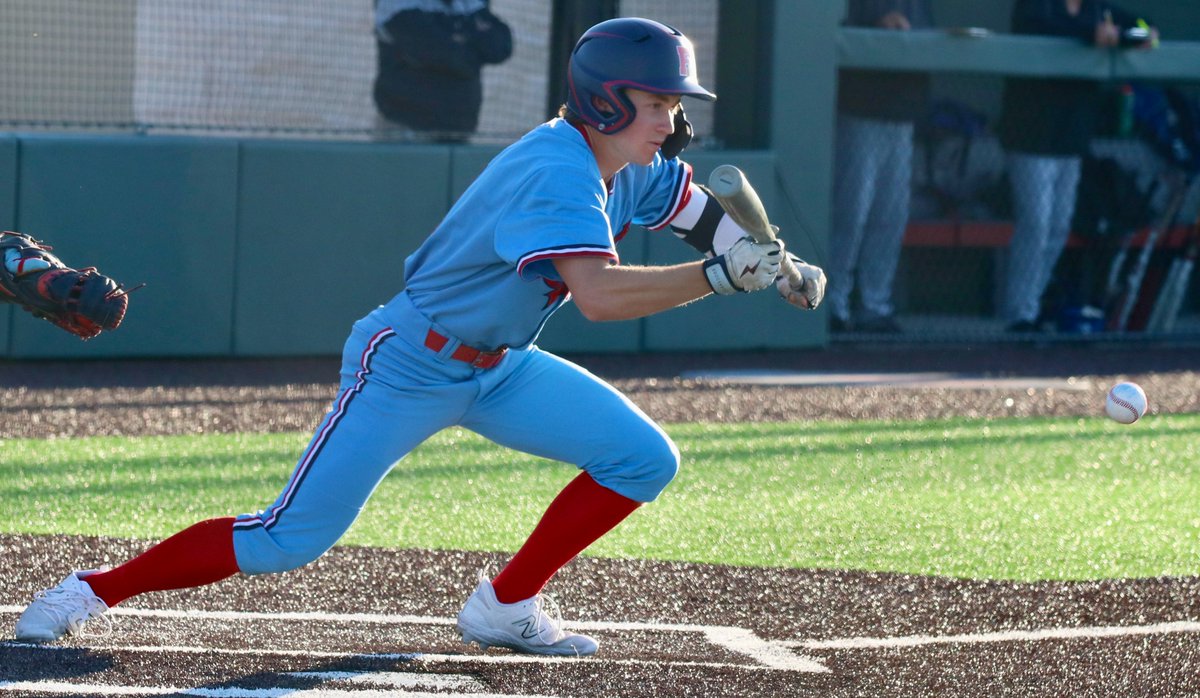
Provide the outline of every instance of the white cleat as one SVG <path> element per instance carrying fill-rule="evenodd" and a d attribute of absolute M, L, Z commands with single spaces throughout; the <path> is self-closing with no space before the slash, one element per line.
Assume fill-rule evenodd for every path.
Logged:
<path fill-rule="evenodd" d="M 83 628 L 88 621 L 94 618 L 102 619 L 106 625 L 102 635 L 111 630 L 111 621 L 104 615 L 110 608 L 96 595 L 86 581 L 81 578 L 99 570 L 73 571 L 57 587 L 39 592 L 17 621 L 15 632 L 15 640 L 31 642 L 51 642 L 59 640 L 65 635 L 83 635 Z"/>
<path fill-rule="evenodd" d="M 542 594 L 514 604 L 503 604 L 498 601 L 490 581 L 482 576 L 477 588 L 467 601 L 457 620 L 457 628 L 464 642 L 468 644 L 475 642 L 485 651 L 489 646 L 505 647 L 521 653 L 562 656 L 590 656 L 598 650 L 598 642 L 589 636 L 564 631 L 560 626 L 560 621 L 544 611 L 545 602 L 554 602 Z"/>

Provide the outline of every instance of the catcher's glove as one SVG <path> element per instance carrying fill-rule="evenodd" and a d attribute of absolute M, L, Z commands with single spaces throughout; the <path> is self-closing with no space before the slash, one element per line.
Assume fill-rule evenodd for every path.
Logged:
<path fill-rule="evenodd" d="M 42 244 L 28 236 L 9 231 L 0 232 L 0 251 L 4 260 L 0 267 L 0 300 L 18 304 L 34 315 L 49 321 L 85 340 L 96 336 L 103 330 L 115 330 L 124 318 L 128 304 L 128 291 L 112 279 L 100 273 L 92 266 L 78 270 L 67 267 Z"/>

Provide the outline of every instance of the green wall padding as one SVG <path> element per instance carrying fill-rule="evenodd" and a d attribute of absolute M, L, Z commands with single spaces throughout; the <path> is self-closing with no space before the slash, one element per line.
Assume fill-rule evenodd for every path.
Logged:
<path fill-rule="evenodd" d="M 450 162 L 448 148 L 434 146 L 263 142 L 245 143 L 242 150 L 234 353 L 238 355 L 301 355 L 339 353 L 353 323 L 402 289 L 405 258 L 431 233 L 449 206 Z"/>
<path fill-rule="evenodd" d="M 132 296 L 130 314 L 121 330 L 84 343 L 23 313 L 10 318 L 0 339 L 12 357 L 25 358 L 144 356 L 273 356 L 338 354 L 353 322 L 403 289 L 403 261 L 438 224 L 448 207 L 499 150 L 495 146 L 466 147 L 120 137 L 31 137 L 0 142 L 0 174 L 11 172 L 0 192 L 0 212 L 18 210 L 20 230 L 54 242 L 69 265 L 96 265 L 128 285 L 149 284 Z M 538 343 L 546 349 L 565 353 L 732 349 L 809 345 L 822 337 L 815 315 L 793 311 L 768 292 L 751 297 L 713 298 L 638 321 L 591 323 L 570 303 L 549 322 Z M 767 151 L 699 152 L 688 155 L 700 183 L 716 165 L 731 161 L 746 170 L 770 211 L 781 212 L 773 155 Z M 667 264 L 699 258 L 668 230 L 653 232 L 634 227 L 617 246 L 624 264 Z M 809 245 L 796 231 L 783 231 L 794 248 Z M 723 332 L 702 331 L 720 325 Z"/>
<path fill-rule="evenodd" d="M 23 312 L 12 321 L 11 355 L 29 358 L 226 355 L 231 347 L 237 159 L 237 142 L 230 140 L 168 138 L 23 136 L 20 147 L 18 202 L 19 231 L 50 242 L 66 264 L 76 267 L 95 266 L 130 287 L 145 282 L 147 287 L 132 294 L 127 318 L 119 330 L 85 342 Z"/>
<path fill-rule="evenodd" d="M 16 138 L 0 136 L 0 230 L 16 230 L 16 198 L 17 184 L 18 142 Z M 4 302 L 0 307 L 0 357 L 9 355 L 10 350 L 10 327 L 13 316 L 13 306 Z"/>

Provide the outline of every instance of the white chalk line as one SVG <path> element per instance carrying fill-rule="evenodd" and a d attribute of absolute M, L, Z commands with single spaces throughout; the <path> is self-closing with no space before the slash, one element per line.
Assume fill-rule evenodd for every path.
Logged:
<path fill-rule="evenodd" d="M 699 633 L 713 644 L 754 661 L 754 665 L 712 662 L 670 662 L 674 666 L 776 670 L 812 673 L 828 673 L 828 668 L 811 658 L 799 654 L 783 642 L 762 639 L 750 630 L 735 627 L 686 624 L 631 622 L 576 621 L 564 622 L 564 626 L 578 630 Z M 454 618 L 365 613 L 213 611 L 116 608 L 109 612 L 113 616 L 232 621 L 297 621 L 352 624 L 363 623 L 390 625 L 428 625 L 451 626 L 457 622 Z M 543 662 L 561 660 L 560 658 L 525 655 L 440 655 L 419 653 L 390 655 L 399 658 L 416 658 L 426 662 L 467 662 L 494 661 L 506 663 Z M 662 666 L 663 662 L 646 661 L 633 659 L 599 659 L 605 662 Z M 19 606 L 0 606 L 0 612 L 20 613 L 24 608 Z M 243 652 L 258 652 L 262 650 L 204 649 L 198 651 Z M 162 648 L 142 647 L 135 651 L 151 652 Z M 307 656 L 322 656 L 316 652 L 304 651 Z M 171 648 L 175 651 L 188 651 L 184 648 Z M 330 653 L 339 657 L 349 655 Z M 134 649 L 110 647 L 109 649 Z"/>
<path fill-rule="evenodd" d="M 552 696 L 485 693 L 447 693 L 443 692 L 360 689 L 301 689 L 277 687 L 258 689 L 227 687 L 208 688 L 200 687 L 154 686 L 150 687 L 97 684 L 79 684 L 51 681 L 0 681 L 0 692 L 32 692 L 62 695 L 105 696 L 174 695 L 204 698 L 393 698 L 397 696 L 408 698 L 556 698 Z"/>
<path fill-rule="evenodd" d="M 1131 626 L 1087 626 L 1026 630 L 1017 630 L 937 636 L 933 635 L 918 635 L 891 637 L 865 637 L 817 640 L 782 641 L 778 643 L 790 647 L 812 650 L 837 650 L 903 648 L 942 644 L 975 644 L 1005 642 L 1031 642 L 1048 640 L 1105 638 L 1180 633 L 1200 633 L 1200 621 L 1174 621 L 1155 624 Z"/>
<path fill-rule="evenodd" d="M 139 646 L 135 645 L 105 645 L 89 649 L 140 654 L 185 654 L 272 657 L 288 657 L 341 660 L 380 661 L 409 661 L 430 664 L 543 664 L 585 662 L 609 665 L 661 667 L 668 662 L 625 658 L 592 657 L 584 659 L 569 657 L 516 654 L 448 654 L 426 653 L 357 653 L 297 649 L 225 648 L 172 645 Z M 776 668 L 759 665 L 693 661 L 671 661 L 669 666 L 714 669 L 737 669 L 753 671 L 783 671 Z M 50 651 L 79 651 L 78 646 L 25 643 L 7 641 L 0 643 L 0 647 L 14 647 Z"/>
<path fill-rule="evenodd" d="M 283 675 L 304 679 L 310 679 L 324 682 L 341 681 L 350 683 L 406 689 L 429 688 L 477 692 L 486 692 L 486 687 L 474 677 L 464 675 L 403 672 L 361 672 L 339 671 L 305 671 L 301 672 L 288 672 Z"/>

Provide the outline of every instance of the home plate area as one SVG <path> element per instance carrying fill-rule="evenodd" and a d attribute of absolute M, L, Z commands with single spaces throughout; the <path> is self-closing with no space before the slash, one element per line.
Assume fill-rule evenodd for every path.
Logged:
<path fill-rule="evenodd" d="M 2 646 L 7 666 L 25 665 L 34 676 L 0 682 L 0 692 L 31 692 L 58 695 L 152 695 L 157 693 L 228 698 L 264 698 L 276 696 L 412 695 L 515 696 L 565 695 L 548 689 L 568 677 L 612 673 L 667 688 L 658 677 L 665 671 L 719 677 L 736 674 L 827 672 L 827 668 L 780 643 L 763 640 L 750 631 L 730 627 L 648 623 L 575 623 L 573 627 L 596 635 L 605 647 L 603 657 L 580 660 L 519 655 L 503 650 L 480 651 L 457 642 L 451 618 L 370 614 L 218 612 L 187 610 L 119 609 L 113 613 L 115 633 L 105 637 L 45 646 L 10 642 Z M 347 651 L 343 648 L 362 646 L 364 636 L 391 636 L 393 647 L 426 647 L 429 651 Z M 518 690 L 495 691 L 493 684 L 517 680 Z M 21 609 L 4 605 L 0 612 L 13 618 Z M 255 638 L 253 646 L 236 646 L 238 638 Z M 551 682 L 543 678 L 548 672 L 558 676 Z M 183 637 L 193 644 L 178 644 Z"/>
<path fill-rule="evenodd" d="M 645 561 L 582 558 L 571 563 L 551 584 L 571 628 L 597 636 L 601 649 L 594 658 L 546 658 L 463 645 L 452 621 L 480 569 L 495 569 L 506 557 L 500 554 L 339 547 L 305 569 L 274 577 L 237 577 L 206 588 L 144 595 L 113 611 L 111 633 L 48 645 L 0 642 L 0 696 L 194 696 L 240 698 L 343 696 L 689 696 L 1178 695 L 1200 693 L 1200 582 L 1194 578 L 1026 584 L 828 570 L 742 568 Z M 31 593 L 57 580 L 63 560 L 110 565 L 147 546 L 145 542 L 65 536 L 0 536 L 0 556 L 24 561 L 0 579 L 0 633 L 7 637 Z"/>

